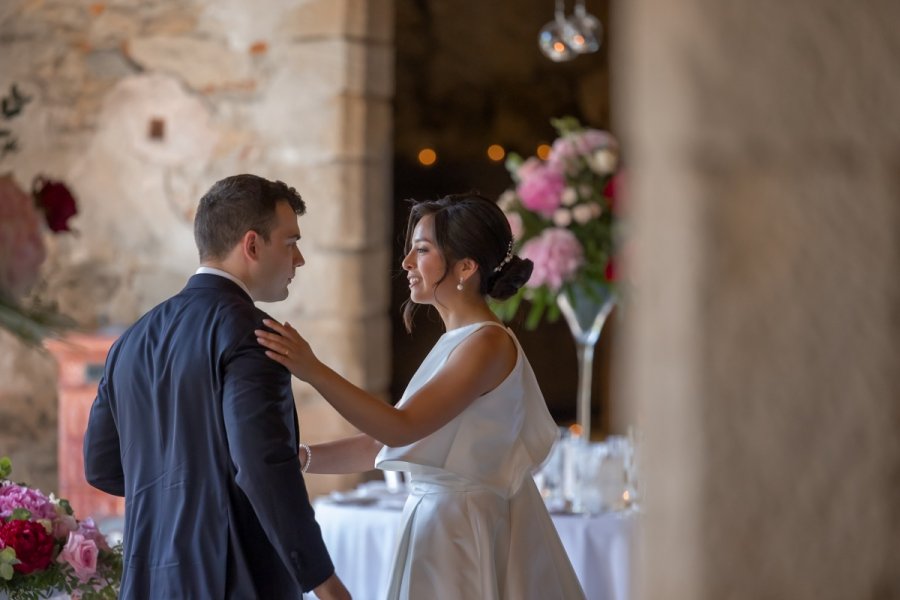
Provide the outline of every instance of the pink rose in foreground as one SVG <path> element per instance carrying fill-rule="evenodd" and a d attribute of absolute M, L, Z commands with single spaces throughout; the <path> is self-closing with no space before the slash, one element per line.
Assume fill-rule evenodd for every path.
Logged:
<path fill-rule="evenodd" d="M 86 538 L 84 535 L 73 532 L 69 534 L 67 542 L 57 558 L 57 562 L 62 563 L 68 563 L 73 569 L 81 582 L 85 583 L 96 573 L 99 550 L 94 540 Z"/>
<path fill-rule="evenodd" d="M 540 236 L 529 241 L 523 246 L 519 254 L 523 258 L 530 259 L 534 264 L 534 268 L 526 286 L 534 288 L 546 285 L 555 292 L 559 290 L 563 283 L 572 279 L 574 275 L 584 262 L 583 248 L 575 236 L 569 229 L 557 228 L 547 228 Z"/>
<path fill-rule="evenodd" d="M 0 289 L 10 295 L 15 299 L 27 293 L 35 283 L 40 265 L 44 261 L 46 254 L 42 237 L 39 215 L 33 205 L 31 197 L 23 191 L 19 187 L 10 176 L 0 176 Z"/>
<path fill-rule="evenodd" d="M 520 181 L 517 191 L 524 207 L 545 217 L 550 218 L 556 209 L 560 206 L 565 185 L 565 181 L 562 174 L 552 170 L 545 165 L 540 165 L 530 171 L 527 176 Z"/>

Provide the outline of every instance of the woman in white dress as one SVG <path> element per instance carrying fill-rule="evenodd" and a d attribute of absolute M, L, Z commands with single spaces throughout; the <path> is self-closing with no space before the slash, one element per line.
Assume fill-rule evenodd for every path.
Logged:
<path fill-rule="evenodd" d="M 530 473 L 547 457 L 558 430 L 548 411 L 532 370 L 515 336 L 497 320 L 485 299 L 506 299 L 527 281 L 534 265 L 512 254 L 512 233 L 504 214 L 492 201 L 471 193 L 418 203 L 412 207 L 407 232 L 407 253 L 401 264 L 408 277 L 411 296 L 403 315 L 410 330 L 414 305 L 435 306 L 447 329 L 416 372 L 396 407 L 354 386 L 317 359 L 307 343 L 288 323 L 266 322 L 275 332 L 256 331 L 269 357 L 287 367 L 295 376 L 309 383 L 363 434 L 315 446 L 300 453 L 304 469 L 317 473 L 345 473 L 379 469 L 411 472 L 411 493 L 403 511 L 403 531 L 396 552 L 388 599 L 543 600 L 584 598 L 582 590 Z"/>

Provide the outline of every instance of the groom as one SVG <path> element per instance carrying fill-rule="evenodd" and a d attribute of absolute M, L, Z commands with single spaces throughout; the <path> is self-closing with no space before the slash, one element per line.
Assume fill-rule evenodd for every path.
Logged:
<path fill-rule="evenodd" d="M 151 310 L 126 331 L 110 350 L 83 442 L 86 479 L 101 491 L 126 497 L 122 599 L 233 598 L 296 599 L 312 589 L 320 599 L 350 598 L 334 570 L 310 505 L 298 458 L 299 431 L 288 370 L 267 358 L 253 335 L 267 315 L 252 304 L 256 301 L 273 302 L 285 299 L 296 269 L 304 264 L 297 217 L 305 212 L 305 204 L 293 188 L 252 175 L 238 175 L 216 182 L 200 201 L 193 228 L 202 265 L 180 293 Z"/>

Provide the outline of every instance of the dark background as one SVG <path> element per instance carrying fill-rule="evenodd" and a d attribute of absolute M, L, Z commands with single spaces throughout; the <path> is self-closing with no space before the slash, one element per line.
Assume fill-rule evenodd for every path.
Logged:
<path fill-rule="evenodd" d="M 419 0 L 396 2 L 396 92 L 394 112 L 394 247 L 391 310 L 393 325 L 393 367 L 391 397 L 398 400 L 416 368 L 444 329 L 437 312 L 423 307 L 416 315 L 414 334 L 407 334 L 401 318 L 401 305 L 409 295 L 405 274 L 399 266 L 410 198 L 426 199 L 475 189 L 493 199 L 513 184 L 503 162 L 492 162 L 486 155 L 487 146 L 495 143 L 526 158 L 535 154 L 538 144 L 550 144 L 557 137 L 549 119 L 570 114 L 591 127 L 611 130 L 608 57 L 609 26 L 608 2 L 596 0 L 585 3 L 589 12 L 599 18 L 605 29 L 601 50 L 566 63 L 554 63 L 542 55 L 536 43 L 539 29 L 553 18 L 554 2 L 547 0 L 527 0 L 498 2 Z M 554 418 L 562 425 L 574 421 L 577 378 L 575 345 L 565 322 L 543 323 L 534 332 L 523 329 L 524 309 L 511 324 L 531 362 Z M 596 348 L 593 385 L 593 436 L 610 433 L 610 362 L 616 323 L 614 310 Z M 420 149 L 428 147 L 437 151 L 437 162 L 428 168 L 416 160 Z"/>

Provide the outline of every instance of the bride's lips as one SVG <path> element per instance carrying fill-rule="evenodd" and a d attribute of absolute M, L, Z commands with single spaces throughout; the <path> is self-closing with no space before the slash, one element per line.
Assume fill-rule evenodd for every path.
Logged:
<path fill-rule="evenodd" d="M 421 282 L 421 278 L 414 276 L 408 278 L 408 281 L 409 287 L 413 287 L 419 283 Z"/>

